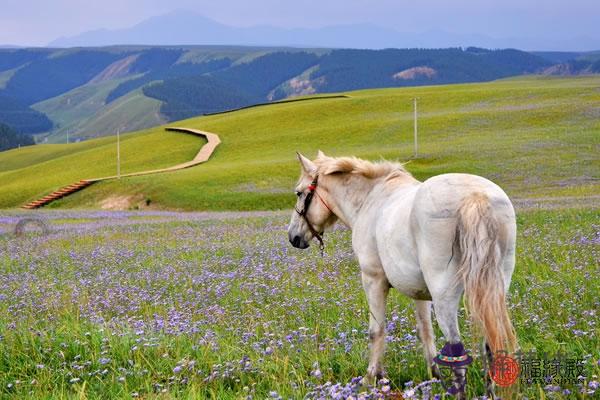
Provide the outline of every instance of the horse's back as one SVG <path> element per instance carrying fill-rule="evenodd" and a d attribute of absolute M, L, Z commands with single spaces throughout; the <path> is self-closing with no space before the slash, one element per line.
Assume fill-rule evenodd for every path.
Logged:
<path fill-rule="evenodd" d="M 416 196 L 415 205 L 426 204 L 430 206 L 438 211 L 445 208 L 450 211 L 455 208 L 466 197 L 474 193 L 478 193 L 485 194 L 495 206 L 507 207 L 512 209 L 512 205 L 506 193 L 497 185 L 493 182 L 483 177 L 471 174 L 453 173 L 449 173 L 432 177 L 423 182 Z"/>

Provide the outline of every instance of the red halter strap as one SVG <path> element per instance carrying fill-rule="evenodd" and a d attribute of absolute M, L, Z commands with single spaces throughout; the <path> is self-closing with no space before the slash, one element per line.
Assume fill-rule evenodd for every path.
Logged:
<path fill-rule="evenodd" d="M 309 192 L 307 194 L 305 198 L 304 207 L 301 211 L 296 208 L 296 212 L 305 220 L 309 229 L 315 238 L 319 241 L 321 253 L 323 256 L 324 244 L 322 237 L 322 233 L 317 232 L 312 225 L 308 219 L 307 216 L 308 209 L 312 201 L 313 195 L 316 194 L 319 199 L 326 208 L 332 213 L 333 212 L 329 206 L 324 200 L 320 194 L 316 191 L 317 187 L 318 179 L 317 175 L 308 187 Z"/>
<path fill-rule="evenodd" d="M 332 213 L 334 212 L 332 210 L 324 200 L 321 195 L 317 192 L 316 193 L 316 188 L 314 189 L 315 193 L 324 206 Z M 309 187 L 310 189 L 310 186 Z"/>

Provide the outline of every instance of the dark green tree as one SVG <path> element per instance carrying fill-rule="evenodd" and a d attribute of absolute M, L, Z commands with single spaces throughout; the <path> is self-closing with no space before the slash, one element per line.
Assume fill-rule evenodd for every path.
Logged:
<path fill-rule="evenodd" d="M 0 123 L 0 151 L 2 151 L 21 146 L 33 145 L 35 143 L 32 137 L 28 135 L 18 133 L 7 125 Z"/>

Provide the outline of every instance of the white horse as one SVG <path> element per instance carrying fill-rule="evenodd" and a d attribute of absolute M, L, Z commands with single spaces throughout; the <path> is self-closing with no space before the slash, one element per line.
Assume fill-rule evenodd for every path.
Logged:
<path fill-rule="evenodd" d="M 298 200 L 288 230 L 290 243 L 297 248 L 307 248 L 313 238 L 321 239 L 324 230 L 339 220 L 352 230 L 352 246 L 360 264 L 363 285 L 370 309 L 369 336 L 371 350 L 366 378 L 381 376 L 383 372 L 381 359 L 384 351 L 386 300 L 389 288 L 393 287 L 415 300 L 417 326 L 427 362 L 435 376 L 440 376 L 436 364 L 449 365 L 454 372 L 453 384 L 448 392 L 464 398 L 465 367 L 471 360 L 460 340 L 457 316 L 461 294 L 465 292 L 470 315 L 481 328 L 488 360 L 499 350 L 514 351 L 516 340 L 505 302 L 505 294 L 509 287 L 515 263 L 516 222 L 513 206 L 503 190 L 487 179 L 469 174 L 443 174 L 421 182 L 412 177 L 400 164 L 388 162 L 373 163 L 352 157 L 331 158 L 319 151 L 317 159 L 312 161 L 298 153 L 301 166 L 301 176 L 295 190 Z M 437 320 L 447 342 L 440 354 L 436 355 L 435 340 L 431 322 L 431 306 L 432 302 Z M 493 395 L 493 388 L 488 384 L 488 394 Z"/>

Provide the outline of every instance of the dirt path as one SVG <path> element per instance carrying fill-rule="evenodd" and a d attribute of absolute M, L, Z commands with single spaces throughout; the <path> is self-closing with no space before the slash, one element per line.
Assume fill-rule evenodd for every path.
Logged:
<path fill-rule="evenodd" d="M 511 199 L 516 210 L 518 211 L 535 210 L 533 209 L 545 210 L 571 208 L 584 208 L 595 209 L 600 208 L 600 195 L 593 195 L 589 196 L 566 196 L 552 197 L 530 198 L 519 198 Z"/>
<path fill-rule="evenodd" d="M 213 133 L 189 128 L 173 127 L 166 127 L 166 131 L 174 131 L 187 133 L 207 138 L 207 143 L 205 144 L 191 161 L 164 168 L 159 169 L 142 171 L 133 173 L 123 174 L 120 175 L 121 178 L 126 177 L 137 176 L 174 171 L 191 167 L 206 162 L 210 157 L 216 148 L 221 142 L 219 136 Z M 113 176 L 99 178 L 87 179 L 87 181 L 94 182 L 119 178 L 115 175 Z"/>
<path fill-rule="evenodd" d="M 164 168 L 125 174 L 98 178 L 85 179 L 78 182 L 61 188 L 37 200 L 27 203 L 21 207 L 25 209 L 33 209 L 42 207 L 56 200 L 67 196 L 80 190 L 96 182 L 113 179 L 175 171 L 194 166 L 208 161 L 210 157 L 216 148 L 221 142 L 219 136 L 213 133 L 208 132 L 195 129 L 178 127 L 167 127 L 166 130 L 171 131 L 182 132 L 206 138 L 207 142 L 199 151 L 191 161 Z"/>

